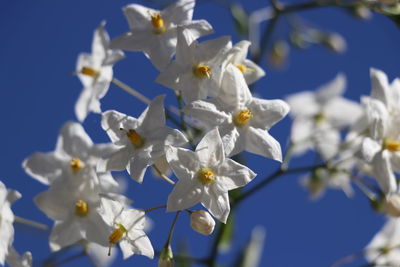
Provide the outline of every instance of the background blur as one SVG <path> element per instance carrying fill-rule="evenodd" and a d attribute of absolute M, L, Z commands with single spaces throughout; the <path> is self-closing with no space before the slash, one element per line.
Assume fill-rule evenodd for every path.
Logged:
<path fill-rule="evenodd" d="M 0 178 L 7 186 L 22 192 L 22 198 L 12 208 L 16 215 L 50 225 L 51 221 L 35 207 L 32 201 L 33 197 L 48 188 L 28 176 L 21 168 L 22 161 L 36 151 L 46 152 L 54 150 L 59 130 L 66 121 L 75 119 L 74 106 L 82 88 L 78 78 L 72 75 L 78 53 L 90 52 L 93 30 L 105 19 L 110 36 L 114 37 L 128 30 L 128 26 L 121 10 L 123 6 L 133 2 L 118 0 L 53 1 L 49 0 L 2 0 L 0 7 L 0 73 L 1 171 Z M 300 176 L 284 176 L 243 202 L 235 215 L 234 242 L 229 252 L 220 256 L 221 263 L 231 266 L 239 251 L 246 243 L 254 227 L 260 225 L 265 227 L 267 233 L 260 266 L 284 267 L 295 266 L 328 266 L 343 256 L 360 251 L 381 227 L 385 218 L 371 210 L 367 200 L 357 188 L 354 198 L 349 199 L 340 191 L 329 191 L 317 202 L 310 201 L 308 193 L 299 183 Z M 334 78 L 339 71 L 344 72 L 348 79 L 346 97 L 358 101 L 361 95 L 368 95 L 370 91 L 369 68 L 373 67 L 384 70 L 391 80 L 400 75 L 400 32 L 393 22 L 379 14 L 375 14 L 368 20 L 361 20 L 340 8 L 321 8 L 299 12 L 290 20 L 298 21 L 298 15 L 304 24 L 329 32 L 336 32 L 342 35 L 347 43 L 347 50 L 342 54 L 337 54 L 322 46 L 313 46 L 306 50 L 291 49 L 286 62 L 278 70 L 263 58 L 261 64 L 268 74 L 256 84 L 255 89 L 259 96 L 270 99 L 281 98 L 293 93 L 305 90 L 312 90 Z M 158 73 L 142 53 L 127 52 L 125 59 L 116 64 L 114 70 L 115 76 L 150 98 L 167 93 L 167 105 L 177 105 L 173 91 L 153 82 Z M 125 172 L 115 172 L 115 177 L 125 179 L 128 189 L 127 194 L 137 208 L 146 208 L 164 204 L 171 189 L 170 185 L 153 177 L 148 170 L 143 186 L 131 181 Z M 194 13 L 194 19 L 206 19 L 214 26 L 215 34 L 206 38 L 216 38 L 222 35 L 231 35 L 234 42 L 241 40 L 233 22 L 231 12 L 222 5 L 210 0 L 198 0 Z M 50 254 L 47 237 L 47 233 L 17 224 L 14 245 L 19 252 L 32 251 L 35 266 L 39 266 Z M 186 244 L 187 250 L 197 257 L 207 256 L 213 238 L 201 236 L 190 229 L 188 214 L 181 214 L 173 239 L 173 247 L 176 252 L 179 244 Z M 114 109 L 136 117 L 144 110 L 145 105 L 118 88 L 112 85 L 102 104 L 102 110 Z M 164 244 L 174 215 L 158 210 L 149 213 L 154 225 L 149 235 L 155 249 L 160 251 Z M 246 164 L 258 174 L 256 183 L 280 166 L 271 160 L 247 154 Z M 110 142 L 100 126 L 100 115 L 90 114 L 83 125 L 95 143 Z M 279 140 L 284 151 L 290 131 L 290 118 L 286 119 L 271 129 L 271 134 Z M 120 252 L 114 266 L 157 266 L 157 260 L 151 261 L 142 256 L 134 256 L 123 262 Z M 275 29 L 272 40 L 286 39 L 289 27 L 286 20 L 281 19 Z M 240 2 L 249 13 L 268 5 L 267 1 L 247 1 Z M 313 155 L 293 158 L 291 166 L 307 166 L 313 163 Z M 91 266 L 85 257 L 64 266 Z M 155 8 L 163 7 L 156 1 L 134 1 Z M 358 266 L 363 262 L 359 262 L 348 266 Z"/>

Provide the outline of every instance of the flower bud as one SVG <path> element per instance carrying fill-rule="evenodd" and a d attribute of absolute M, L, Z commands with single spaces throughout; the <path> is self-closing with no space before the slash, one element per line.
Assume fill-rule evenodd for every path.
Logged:
<path fill-rule="evenodd" d="M 168 247 L 164 247 L 161 253 L 158 263 L 158 267 L 172 267 L 174 266 L 173 257 L 173 253 L 171 248 L 168 244 Z"/>
<path fill-rule="evenodd" d="M 346 50 L 347 46 L 346 41 L 341 35 L 336 33 L 332 33 L 332 34 L 327 35 L 325 42 L 325 43 L 333 52 L 338 53 L 344 53 Z"/>
<path fill-rule="evenodd" d="M 388 214 L 393 217 L 400 217 L 400 195 L 395 194 L 387 197 L 383 198 L 380 206 L 380 211 Z"/>
<path fill-rule="evenodd" d="M 199 210 L 191 213 L 191 220 L 190 222 L 192 229 L 201 234 L 206 235 L 210 235 L 213 231 L 215 226 L 215 222 L 211 215 L 207 212 L 203 210 Z"/>

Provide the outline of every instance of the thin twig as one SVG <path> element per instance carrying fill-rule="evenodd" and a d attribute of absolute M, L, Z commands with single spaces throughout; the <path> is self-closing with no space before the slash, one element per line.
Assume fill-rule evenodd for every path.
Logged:
<path fill-rule="evenodd" d="M 152 166 L 155 170 L 160 176 L 162 178 L 169 183 L 173 185 L 175 185 L 175 182 L 168 177 L 158 169 L 158 168 L 154 163 Z"/>
<path fill-rule="evenodd" d="M 143 211 L 146 213 L 147 213 L 154 210 L 159 209 L 166 208 L 166 205 L 159 205 L 161 206 L 157 206 L 150 208 L 149 208 Z"/>

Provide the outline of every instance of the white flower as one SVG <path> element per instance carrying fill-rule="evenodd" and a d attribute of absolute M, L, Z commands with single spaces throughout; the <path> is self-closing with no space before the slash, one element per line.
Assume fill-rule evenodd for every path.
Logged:
<path fill-rule="evenodd" d="M 113 261 L 115 260 L 117 255 L 118 255 L 118 250 L 115 248 L 111 248 L 111 253 L 112 254 L 108 255 L 109 249 L 109 247 L 105 247 L 95 243 L 91 242 L 86 244 L 85 249 L 88 254 L 93 258 L 96 263 L 96 266 L 103 267 L 111 266 Z"/>
<path fill-rule="evenodd" d="M 11 209 L 11 205 L 18 199 L 22 196 L 20 193 L 16 191 L 7 189 L 4 184 L 0 180 L 0 264 L 4 265 L 5 260 L 6 256 L 10 253 L 11 244 L 13 243 L 14 233 L 13 223 L 14 221 L 14 215 Z"/>
<path fill-rule="evenodd" d="M 304 177 L 301 182 L 303 186 L 309 190 L 311 199 L 315 200 L 322 196 L 327 188 L 340 189 L 345 193 L 347 197 L 353 197 L 354 192 L 351 186 L 351 170 L 356 162 L 354 158 L 344 160 L 337 160 L 340 162 L 337 164 L 332 166 L 317 168 L 310 174 Z"/>
<path fill-rule="evenodd" d="M 100 113 L 101 112 L 99 99 L 104 97 L 108 90 L 113 77 L 113 73 L 112 66 L 118 61 L 124 57 L 123 52 L 118 50 L 111 50 L 109 46 L 109 37 L 104 27 L 106 22 L 102 22 L 99 27 L 95 30 L 92 45 L 92 54 L 85 53 L 81 53 L 78 58 L 76 66 L 76 71 L 84 87 L 75 106 L 75 112 L 78 120 L 82 122 L 90 112 Z"/>
<path fill-rule="evenodd" d="M 10 246 L 8 252 L 9 252 L 6 258 L 6 260 L 9 266 L 12 267 L 32 267 L 32 254 L 29 252 L 25 252 L 22 257 L 18 254 L 18 252 L 13 248 L 15 247 Z"/>
<path fill-rule="evenodd" d="M 109 246 L 119 244 L 123 254 L 123 258 L 125 259 L 135 254 L 143 255 L 153 259 L 154 255 L 154 251 L 149 239 L 144 231 L 145 225 L 145 212 L 135 209 L 127 209 L 119 203 L 111 200 L 103 199 L 102 201 L 104 208 L 104 212 L 103 216 L 106 221 L 114 227 L 108 238 Z"/>
<path fill-rule="evenodd" d="M 385 225 L 373 238 L 370 243 L 366 246 L 365 251 L 365 256 L 368 261 L 377 265 L 378 266 L 396 266 L 400 265 L 400 219 L 396 218 L 392 218 L 387 221 Z"/>
<path fill-rule="evenodd" d="M 222 82 L 221 92 L 218 98 L 194 101 L 184 108 L 184 112 L 190 115 L 210 128 L 217 127 L 221 134 L 226 154 L 232 156 L 239 153 L 243 150 L 280 161 L 282 160 L 281 148 L 279 143 L 267 132 L 272 126 L 283 118 L 288 113 L 289 109 L 288 105 L 284 102 L 280 100 L 268 100 L 253 98 L 242 75 L 238 69 L 231 64 L 226 70 Z"/>
<path fill-rule="evenodd" d="M 334 80 L 322 86 L 315 92 L 308 91 L 295 94 L 290 96 L 286 99 L 291 108 L 291 114 L 294 119 L 291 134 L 291 140 L 294 145 L 292 154 L 297 155 L 303 153 L 308 149 L 316 148 L 324 159 L 329 159 L 336 155 L 338 151 L 340 143 L 340 129 L 353 124 L 361 116 L 361 107 L 356 103 L 341 97 L 345 89 L 346 81 L 344 74 L 338 74 Z"/>
<path fill-rule="evenodd" d="M 110 157 L 98 163 L 98 171 L 119 170 L 127 169 L 132 178 L 141 183 L 143 179 L 147 167 L 155 163 L 157 159 L 165 154 L 165 145 L 179 146 L 187 143 L 187 139 L 180 131 L 170 128 L 165 125 L 165 117 L 163 101 L 165 96 L 157 96 L 150 104 L 138 119 L 126 115 L 113 110 L 109 111 L 103 113 L 102 124 L 103 129 L 107 131 L 107 133 L 112 141 L 117 147 L 117 151 L 110 155 Z"/>
<path fill-rule="evenodd" d="M 168 211 L 184 210 L 200 202 L 205 207 L 209 210 L 211 214 L 225 224 L 230 211 L 228 191 L 245 185 L 257 175 L 246 167 L 230 159 L 226 158 L 221 138 L 219 134 L 218 129 L 214 129 L 205 135 L 198 145 L 195 152 L 186 149 L 170 147 L 167 152 L 166 157 L 174 173 L 179 179 L 168 199 L 167 206 Z"/>
<path fill-rule="evenodd" d="M 191 213 L 190 218 L 190 224 L 192 228 L 192 229 L 199 233 L 204 235 L 208 235 L 212 234 L 213 231 L 215 226 L 215 222 L 214 220 L 209 213 L 203 210 L 196 210 Z"/>
<path fill-rule="evenodd" d="M 74 180 L 78 182 L 92 179 L 97 182 L 103 193 L 119 193 L 119 188 L 118 183 L 114 180 L 109 172 L 100 173 L 96 174 L 96 167 L 99 159 L 113 152 L 113 146 L 106 144 L 94 145 L 92 141 L 80 124 L 75 122 L 66 122 L 63 126 L 60 132 L 54 152 L 44 153 L 35 153 L 23 161 L 23 167 L 27 173 L 40 182 L 47 185 L 51 184 L 58 179 L 69 180 Z"/>
<path fill-rule="evenodd" d="M 103 246 L 108 246 L 107 237 L 110 230 L 108 223 L 98 214 L 102 211 L 99 187 L 94 180 L 86 180 L 77 182 L 72 180 L 66 180 L 58 179 L 52 183 L 48 191 L 42 193 L 35 197 L 35 203 L 39 209 L 56 222 L 51 232 L 50 239 L 50 248 L 55 251 L 67 246 L 74 244 L 82 239 L 90 242 L 94 242 Z"/>
<path fill-rule="evenodd" d="M 217 96 L 223 71 L 221 68 L 225 57 L 220 55 L 225 55 L 229 48 L 230 38 L 226 36 L 211 40 L 206 41 L 199 44 L 193 37 L 189 31 L 179 27 L 178 30 L 178 40 L 176 57 L 175 61 L 171 62 L 165 70 L 157 77 L 156 81 L 161 84 L 169 88 L 180 91 L 185 102 L 189 103 L 194 100 L 203 99 L 209 96 Z"/>
<path fill-rule="evenodd" d="M 135 4 L 127 5 L 123 10 L 129 25 L 130 31 L 115 38 L 111 41 L 111 47 L 132 51 L 143 51 L 157 69 L 163 70 L 169 62 L 171 58 L 176 52 L 177 36 L 177 27 L 180 26 L 189 31 L 193 36 L 196 39 L 204 35 L 212 33 L 212 28 L 210 24 L 203 20 L 192 20 L 193 9 L 195 5 L 195 0 L 180 0 L 161 11 L 156 10 Z"/>
<path fill-rule="evenodd" d="M 394 172 L 400 171 L 400 83 L 400 79 L 395 80 L 389 85 L 387 77 L 383 72 L 377 70 L 371 69 L 371 74 L 372 88 L 371 97 L 364 97 L 362 101 L 364 105 L 367 121 L 367 127 L 369 135 L 362 140 L 361 153 L 363 157 L 372 167 L 372 174 L 376 177 L 381 188 L 385 194 L 394 193 L 397 189 L 397 184 Z"/>
<path fill-rule="evenodd" d="M 246 58 L 248 51 L 248 49 L 251 44 L 252 43 L 248 41 L 244 40 L 239 42 L 228 51 L 228 59 L 229 57 L 228 63 L 229 63 L 237 67 L 241 72 L 246 80 L 247 84 L 252 84 L 260 78 L 264 76 L 265 74 L 264 70 L 252 61 Z"/>

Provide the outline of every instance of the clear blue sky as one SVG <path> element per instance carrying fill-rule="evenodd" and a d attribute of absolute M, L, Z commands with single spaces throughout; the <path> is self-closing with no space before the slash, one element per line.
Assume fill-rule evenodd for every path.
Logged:
<path fill-rule="evenodd" d="M 17 202 L 13 209 L 17 215 L 51 225 L 51 221 L 34 206 L 31 198 L 47 188 L 25 174 L 21 167 L 22 160 L 36 151 L 53 151 L 60 127 L 68 120 L 75 120 L 74 106 L 82 87 L 78 79 L 72 75 L 78 53 L 90 51 L 93 30 L 105 19 L 111 36 L 115 36 L 129 29 L 120 9 L 130 1 L 87 0 L 83 1 L 18 0 L 3 0 L 0 10 L 0 86 L 1 158 L 2 171 L 0 178 L 8 187 L 16 189 L 22 193 L 22 199 Z M 267 230 L 266 244 L 261 266 L 283 267 L 300 266 L 327 266 L 339 258 L 362 249 L 383 224 L 384 216 L 372 212 L 365 197 L 357 189 L 354 198 L 348 200 L 342 192 L 330 191 L 318 202 L 309 201 L 307 192 L 300 186 L 298 176 L 285 176 L 241 204 L 236 215 L 235 243 L 231 253 L 221 257 L 221 262 L 229 263 L 248 238 L 253 227 L 262 224 Z M 257 85 L 257 93 L 266 99 L 283 98 L 289 94 L 305 90 L 312 90 L 331 79 L 340 71 L 344 72 L 348 79 L 347 97 L 356 100 L 370 92 L 369 67 L 385 70 L 391 80 L 400 74 L 400 32 L 391 21 L 376 13 L 371 20 L 361 21 L 336 8 L 323 8 L 299 13 L 308 22 L 323 29 L 342 34 L 347 41 L 348 47 L 346 54 L 338 55 L 317 46 L 306 51 L 292 50 L 287 68 L 276 70 L 268 66 L 264 60 L 261 64 L 268 74 Z M 150 98 L 160 94 L 167 94 L 167 103 L 176 104 L 171 90 L 153 82 L 158 73 L 141 53 L 127 53 L 127 58 L 116 65 L 115 77 L 127 83 Z M 139 209 L 165 204 L 171 186 L 149 176 L 141 186 L 127 178 L 126 172 L 119 172 L 116 176 L 125 178 L 129 185 L 128 195 Z M 230 14 L 226 10 L 210 1 L 200 0 L 193 16 L 197 19 L 206 19 L 212 24 L 216 32 L 212 38 L 231 34 L 235 42 L 241 39 L 235 34 Z M 37 265 L 49 255 L 48 241 L 45 233 L 24 227 L 16 227 L 15 246 L 19 252 L 30 250 Z M 175 246 L 179 240 L 186 240 L 188 249 L 198 257 L 207 256 L 212 238 L 200 236 L 192 231 L 188 225 L 189 219 L 185 213 L 180 219 L 174 236 Z M 115 109 L 133 116 L 138 116 L 146 106 L 113 85 L 102 102 L 102 110 Z M 165 242 L 173 215 L 160 210 L 149 214 L 154 224 L 149 236 L 155 248 L 159 251 Z M 259 181 L 277 168 L 278 164 L 268 159 L 249 155 L 248 164 L 258 175 L 255 181 Z M 109 142 L 106 134 L 100 129 L 100 115 L 90 115 L 83 125 L 95 142 Z M 287 118 L 272 129 L 271 134 L 276 137 L 284 148 L 289 134 L 290 120 Z M 124 262 L 120 255 L 114 266 L 156 266 L 157 260 L 151 261 L 142 256 L 135 256 Z M 267 1 L 243 1 L 250 11 L 264 6 Z M 293 165 L 300 166 L 311 164 L 312 157 L 294 158 Z M 278 27 L 275 36 L 284 36 L 287 27 L 283 21 Z M 81 260 L 65 266 L 89 266 L 89 261 Z"/>

